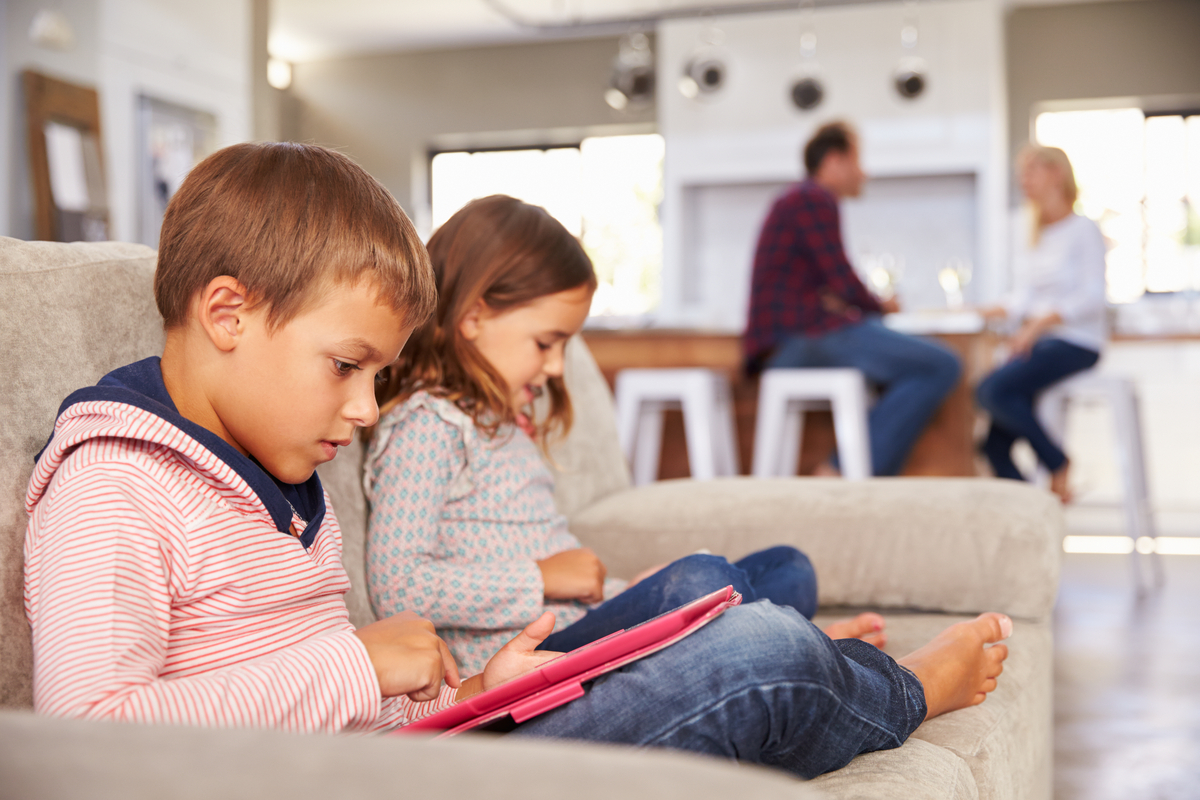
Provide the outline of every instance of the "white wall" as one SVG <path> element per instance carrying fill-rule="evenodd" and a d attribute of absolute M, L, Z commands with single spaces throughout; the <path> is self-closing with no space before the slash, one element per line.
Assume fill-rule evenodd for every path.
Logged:
<path fill-rule="evenodd" d="M 1006 195 L 1005 114 L 1002 5 L 996 0 L 945 0 L 918 5 L 920 40 L 916 53 L 928 63 L 929 84 L 924 96 L 912 101 L 901 99 L 890 86 L 890 74 L 906 52 L 898 39 L 906 7 L 900 3 L 817 9 L 810 18 L 817 37 L 817 55 L 827 92 L 823 104 L 810 113 L 794 109 L 787 93 L 800 62 L 801 11 L 719 17 L 728 67 L 726 88 L 710 102 L 687 101 L 674 87 L 705 23 L 691 20 L 663 23 L 658 30 L 659 126 L 667 142 L 664 194 L 664 299 L 658 323 L 739 329 L 744 318 L 744 295 L 716 289 L 747 284 L 757 225 L 745 204 L 751 193 L 765 214 L 769 188 L 796 180 L 800 174 L 800 148 L 817 125 L 834 118 L 850 119 L 861 132 L 864 167 L 874 176 L 914 179 L 913 203 L 931 196 L 917 185 L 929 177 L 973 181 L 973 196 L 963 198 L 949 226 L 974 218 L 973 231 L 941 234 L 939 241 L 962 240 L 976 266 L 975 297 L 990 298 L 1004 287 L 1003 255 Z M 854 206 L 846 206 L 847 236 L 850 251 L 863 250 L 876 235 L 869 227 L 889 219 L 881 210 L 862 209 L 856 226 Z M 705 253 L 716 251 L 729 256 L 720 282 L 703 274 Z M 909 253 L 909 269 L 936 269 L 936 249 Z M 690 216 L 700 212 L 697 197 L 710 209 L 703 224 Z M 895 205 L 893 192 L 876 192 Z M 940 200 L 928 207 L 936 216 Z M 872 200 L 870 186 L 863 202 Z"/>
<path fill-rule="evenodd" d="M 70 21 L 76 35 L 76 47 L 65 53 L 44 50 L 29 43 L 27 33 L 35 12 L 46 3 L 31 0 L 8 0 L 7 51 L 4 58 L 4 79 L 11 92 L 23 69 L 32 68 L 69 81 L 94 86 L 100 94 L 101 120 L 112 237 L 133 242 L 139 238 L 136 189 L 138 162 L 137 97 L 142 94 L 212 113 L 218 120 L 218 144 L 222 146 L 252 137 L 251 102 L 252 25 L 251 0 L 68 0 L 57 4 Z M 26 238 L 32 237 L 32 200 L 27 169 L 24 116 L 16 92 L 6 107 L 5 128 L 12 138 L 7 149 L 10 208 L 0 220 L 6 234 Z"/>

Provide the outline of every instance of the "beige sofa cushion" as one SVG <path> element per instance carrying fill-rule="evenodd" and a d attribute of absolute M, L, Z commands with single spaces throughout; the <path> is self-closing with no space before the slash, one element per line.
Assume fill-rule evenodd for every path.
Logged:
<path fill-rule="evenodd" d="M 895 478 L 853 482 L 836 479 L 774 479 L 726 478 L 707 482 L 665 481 L 612 494 L 571 517 L 572 532 L 599 554 L 614 575 L 626 577 L 645 567 L 705 548 L 732 559 L 771 545 L 790 544 L 803 550 L 817 567 L 820 604 L 914 608 L 965 613 L 998 610 L 1017 617 L 1046 618 L 1054 603 L 1061 552 L 1062 508 L 1051 494 L 1019 482 L 971 478 Z"/>
<path fill-rule="evenodd" d="M 0 496 L 0 707 L 27 707 L 32 705 L 30 632 L 23 612 L 23 542 L 27 520 L 22 501 L 36 454 L 47 442 L 60 402 L 73 390 L 94 383 L 110 370 L 162 351 L 163 333 L 150 288 L 155 264 L 155 252 L 143 246 L 117 243 L 87 244 L 28 243 L 0 236 L 0 372 L 4 377 L 0 384 Z"/>

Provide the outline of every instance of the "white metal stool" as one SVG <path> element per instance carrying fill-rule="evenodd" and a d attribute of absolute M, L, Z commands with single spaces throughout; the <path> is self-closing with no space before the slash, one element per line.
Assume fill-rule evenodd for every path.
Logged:
<path fill-rule="evenodd" d="M 760 381 L 752 473 L 755 477 L 792 476 L 797 470 L 805 410 L 832 409 L 840 466 L 843 476 L 852 480 L 866 479 L 872 475 L 868 421 L 868 396 L 865 378 L 859 370 L 848 368 L 790 368 L 765 370 Z"/>
<path fill-rule="evenodd" d="M 1128 530 L 1135 543 L 1133 566 L 1138 585 L 1142 585 L 1138 546 L 1143 538 L 1156 536 L 1146 479 L 1142 431 L 1138 396 L 1133 382 L 1125 378 L 1101 375 L 1091 371 L 1086 371 L 1051 386 L 1038 397 L 1037 415 L 1048 435 L 1061 446 L 1065 438 L 1067 406 L 1072 401 L 1103 401 L 1108 403 L 1113 412 L 1118 465 L 1123 487 L 1123 502 Z M 1152 561 L 1154 583 L 1161 585 L 1163 578 L 1161 563 L 1156 556 Z M 1039 475 L 1044 483 L 1048 478 L 1045 470 L 1039 466 Z"/>
<path fill-rule="evenodd" d="M 712 370 L 700 368 L 672 368 L 667 369 L 625 369 L 618 372 L 616 379 L 617 426 L 621 447 L 631 464 L 635 486 L 650 483 L 657 479 L 661 449 L 663 413 L 670 408 L 682 409 L 691 478 L 700 480 L 739 474 L 730 385 L 725 375 Z"/>

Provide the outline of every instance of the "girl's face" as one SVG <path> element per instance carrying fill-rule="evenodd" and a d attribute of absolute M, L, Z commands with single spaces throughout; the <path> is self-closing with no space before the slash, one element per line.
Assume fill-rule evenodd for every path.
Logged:
<path fill-rule="evenodd" d="M 538 298 L 526 304 L 498 312 L 491 309 L 481 300 L 460 324 L 460 333 L 471 342 L 505 381 L 510 391 L 510 401 L 515 412 L 529 404 L 550 377 L 561 377 L 563 370 L 563 353 L 567 339 L 580 330 L 589 312 L 592 294 L 586 285 Z"/>

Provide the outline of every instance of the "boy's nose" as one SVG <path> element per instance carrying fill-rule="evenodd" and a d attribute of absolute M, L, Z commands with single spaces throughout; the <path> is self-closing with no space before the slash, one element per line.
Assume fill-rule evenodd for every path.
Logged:
<path fill-rule="evenodd" d="M 373 381 L 364 381 L 365 386 L 357 388 L 353 395 L 343 408 L 344 416 L 358 427 L 370 427 L 378 421 L 379 412 L 374 393 L 374 385 Z"/>

